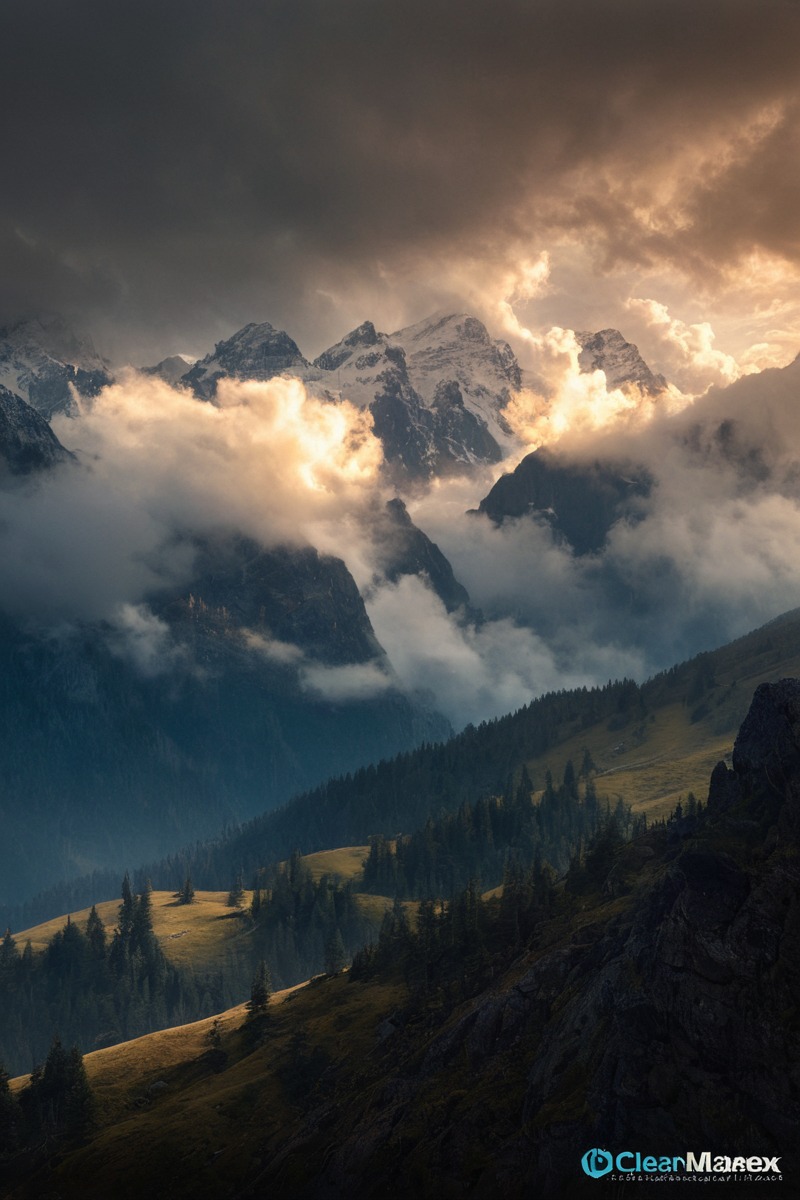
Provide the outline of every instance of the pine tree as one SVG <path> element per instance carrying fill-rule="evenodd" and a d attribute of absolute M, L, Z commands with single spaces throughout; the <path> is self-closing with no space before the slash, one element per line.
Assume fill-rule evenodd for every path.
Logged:
<path fill-rule="evenodd" d="M 243 881 L 241 872 L 239 872 L 233 885 L 228 895 L 227 901 L 228 907 L 242 908 L 245 894 L 244 892 Z"/>
<path fill-rule="evenodd" d="M 151 890 L 148 880 L 148 885 L 135 901 L 131 937 L 133 947 L 143 952 L 147 951 L 153 933 L 151 907 Z"/>
<path fill-rule="evenodd" d="M 81 1053 L 74 1045 L 67 1055 L 67 1083 L 64 1101 L 64 1127 L 67 1132 L 79 1134 L 85 1132 L 92 1122 L 95 1108 L 94 1098 L 87 1076 Z"/>
<path fill-rule="evenodd" d="M 7 928 L 1 944 L 0 942 L 0 970 L 10 968 L 17 961 L 18 953 L 16 946 L 16 942 L 12 935 L 10 928 Z"/>
<path fill-rule="evenodd" d="M 217 1016 L 212 1023 L 205 1038 L 208 1049 L 206 1055 L 207 1060 L 216 1073 L 222 1072 L 227 1063 L 227 1052 L 223 1049 L 220 1028 L 220 1020 Z"/>
<path fill-rule="evenodd" d="M 179 903 L 183 905 L 194 903 L 195 893 L 191 878 L 188 874 L 178 895 Z"/>
<path fill-rule="evenodd" d="M 125 939 L 129 938 L 132 930 L 134 917 L 134 899 L 129 875 L 126 870 L 121 891 L 122 903 L 119 910 L 119 918 L 118 925 L 121 936 Z"/>
<path fill-rule="evenodd" d="M 105 926 L 93 904 L 86 925 L 86 934 L 92 956 L 97 959 L 105 958 L 106 946 L 106 935 Z"/>
<path fill-rule="evenodd" d="M 250 998 L 246 1006 L 248 1010 L 250 1019 L 266 1015 L 272 990 L 271 978 L 266 961 L 262 959 L 259 963 L 252 980 Z"/>

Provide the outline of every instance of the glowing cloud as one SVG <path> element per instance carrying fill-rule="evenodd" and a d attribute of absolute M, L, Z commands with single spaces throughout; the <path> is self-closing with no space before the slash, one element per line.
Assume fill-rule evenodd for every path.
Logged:
<path fill-rule="evenodd" d="M 0 584 L 0 606 L 46 623 L 103 618 L 126 630 L 125 645 L 154 646 L 157 632 L 137 607 L 153 589 L 179 585 L 190 578 L 193 551 L 183 535 L 236 531 L 267 545 L 313 543 L 315 524 L 335 527 L 373 501 L 382 450 L 371 430 L 369 415 L 346 403 L 335 405 L 309 397 L 300 381 L 280 378 L 265 382 L 222 382 L 219 405 L 209 404 L 156 378 L 130 371 L 84 406 L 79 416 L 55 421 L 60 439 L 77 453 L 81 467 L 70 465 L 41 476 L 28 487 L 0 493 L 0 555 L 5 565 Z"/>
<path fill-rule="evenodd" d="M 554 327 L 537 340 L 537 373 L 542 381 L 542 389 L 525 389 L 511 397 L 503 413 L 514 431 L 524 444 L 526 453 L 541 446 L 553 444 L 566 435 L 577 438 L 618 426 L 628 429 L 650 421 L 662 399 L 649 396 L 632 384 L 622 388 L 609 388 L 604 371 L 582 372 L 579 363 L 580 347 L 572 330 Z"/>
<path fill-rule="evenodd" d="M 383 452 L 372 432 L 370 415 L 346 402 L 332 404 L 309 396 L 300 380 L 283 377 L 264 382 L 220 380 L 216 405 L 207 403 L 158 379 L 130 371 L 85 407 L 77 421 L 62 420 L 57 427 L 64 442 L 77 447 L 94 474 L 110 484 L 136 492 L 130 498 L 168 526 L 184 530 L 236 527 L 269 545 L 281 540 L 305 540 L 305 523 L 339 515 L 359 505 L 374 488 Z"/>
<path fill-rule="evenodd" d="M 757 369 L 753 366 L 743 367 L 730 355 L 714 348 L 715 334 L 709 322 L 688 324 L 671 316 L 666 305 L 652 299 L 630 298 L 628 308 L 642 316 L 648 325 L 658 331 L 662 340 L 671 351 L 671 375 L 684 390 L 695 395 L 704 393 L 711 385 L 732 383 L 744 373 Z"/>

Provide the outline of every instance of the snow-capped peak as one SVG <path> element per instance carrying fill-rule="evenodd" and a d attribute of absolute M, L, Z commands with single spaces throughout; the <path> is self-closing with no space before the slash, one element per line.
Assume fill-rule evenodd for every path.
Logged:
<path fill-rule="evenodd" d="M 582 348 L 578 359 L 582 372 L 589 372 L 600 369 L 605 373 L 608 386 L 612 388 L 624 388 L 629 384 L 635 384 L 645 393 L 655 396 L 669 387 L 663 375 L 653 373 L 641 356 L 636 345 L 628 342 L 619 330 L 608 328 L 593 333 L 585 331 L 575 332 L 576 339 Z"/>
<path fill-rule="evenodd" d="M 183 376 L 182 381 L 193 389 L 198 396 L 208 400 L 215 394 L 217 381 L 224 377 L 247 379 L 266 380 L 285 373 L 302 375 L 311 367 L 291 337 L 267 322 L 248 324 L 229 338 L 217 343 L 213 352 L 198 362 Z"/>

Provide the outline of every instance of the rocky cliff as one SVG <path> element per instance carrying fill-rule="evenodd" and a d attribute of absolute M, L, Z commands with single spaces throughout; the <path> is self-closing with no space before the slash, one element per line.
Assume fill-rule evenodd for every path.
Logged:
<path fill-rule="evenodd" d="M 0 385 L 0 482 L 6 476 L 25 476 L 70 460 L 74 457 L 61 444 L 44 418 L 19 396 Z"/>
<path fill-rule="evenodd" d="M 736 742 L 731 770 L 720 764 L 713 774 L 706 810 L 698 817 L 681 816 L 620 849 L 603 885 L 539 928 L 530 949 L 505 975 L 434 1031 L 404 1029 L 402 1013 L 378 1031 L 380 1047 L 351 1097 L 313 1111 L 303 1129 L 324 1129 L 326 1150 L 302 1196 L 453 1195 L 560 1198 L 615 1194 L 618 1181 L 590 1179 L 580 1164 L 588 1150 L 683 1158 L 688 1153 L 777 1160 L 782 1182 L 774 1180 L 778 1193 L 797 1196 L 800 1134 L 800 870 L 797 839 L 800 814 L 800 680 L 760 686 Z M 625 1195 L 651 1194 L 642 1173 L 625 1183 Z M 726 1185 L 725 1195 L 752 1194 L 741 1178 Z"/>

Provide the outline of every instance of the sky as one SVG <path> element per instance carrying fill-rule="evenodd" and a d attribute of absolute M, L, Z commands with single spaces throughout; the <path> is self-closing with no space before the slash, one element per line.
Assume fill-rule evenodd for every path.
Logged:
<path fill-rule="evenodd" d="M 175 351 L 198 355 L 248 321 L 267 320 L 289 332 L 310 356 L 368 317 L 388 332 L 441 308 L 470 309 L 510 339 L 523 358 L 530 330 L 620 327 L 651 363 L 684 389 L 691 388 L 699 355 L 713 360 L 704 378 L 789 362 L 800 348 L 799 261 L 800 5 L 794 0 L 399 0 L 159 0 L 69 0 L 5 0 L 0 11 L 3 184 L 0 195 L 0 323 L 43 311 L 65 312 L 113 361 L 151 362 Z"/>
<path fill-rule="evenodd" d="M 242 530 L 265 544 L 307 542 L 346 559 L 398 682 L 432 696 L 456 727 L 513 709 L 543 690 L 648 674 L 794 607 L 800 587 L 800 522 L 794 457 L 800 341 L 800 4 L 795 0 L 381 0 L 163 1 L 5 0 L 0 10 L 3 183 L 0 189 L 0 323 L 60 311 L 115 363 L 145 365 L 177 352 L 198 356 L 248 322 L 269 320 L 312 357 L 366 319 L 391 332 L 440 309 L 475 312 L 537 375 L 549 399 L 523 390 L 507 411 L 526 448 L 555 442 L 572 455 L 607 455 L 648 468 L 655 482 L 644 521 L 615 529 L 601 557 L 579 560 L 531 521 L 499 529 L 465 516 L 491 487 L 491 476 L 438 484 L 410 504 L 415 519 L 441 546 L 487 620 L 458 623 L 418 578 L 377 585 L 368 516 L 388 495 L 379 478 L 380 448 L 357 410 L 320 404 L 297 382 L 225 383 L 215 407 L 130 370 L 57 431 L 85 468 L 0 497 L 0 604 L 45 624 L 103 619 L 116 646 L 149 673 L 171 667 L 169 633 L 146 605 L 154 586 L 190 580 L 192 561 L 175 551 L 174 531 Z M 619 327 L 671 386 L 656 404 L 607 390 L 602 376 L 579 373 L 574 330 Z M 252 650 L 296 662 L 307 689 L 334 699 L 383 691 L 389 667 L 329 674 L 290 647 L 261 640 Z M 719 423 L 731 420 L 734 436 L 721 444 Z"/>

